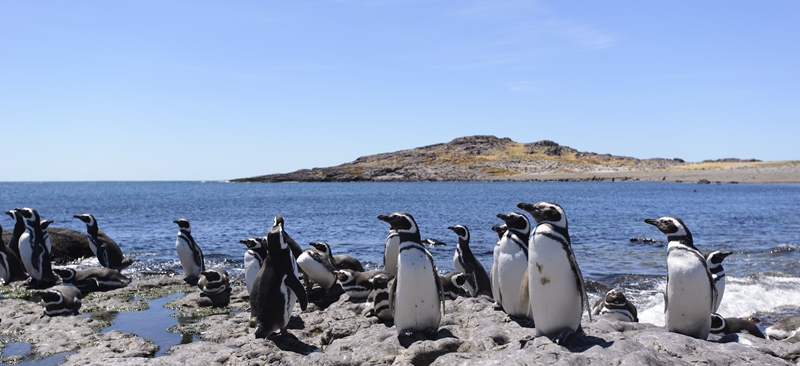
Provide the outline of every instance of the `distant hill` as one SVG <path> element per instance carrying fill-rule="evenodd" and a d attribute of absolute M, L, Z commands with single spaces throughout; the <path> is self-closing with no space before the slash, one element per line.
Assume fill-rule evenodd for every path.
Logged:
<path fill-rule="evenodd" d="M 530 143 L 519 143 L 506 138 L 484 135 L 457 138 L 449 142 L 410 149 L 361 157 L 352 162 L 325 168 L 304 169 L 289 173 L 273 174 L 231 180 L 235 182 L 341 182 L 364 181 L 485 181 L 508 180 L 537 180 L 536 175 L 559 173 L 592 173 L 654 171 L 669 169 L 688 164 L 681 159 L 642 159 L 581 151 L 547 140 Z M 725 162 L 744 161 L 739 159 L 724 159 Z"/>

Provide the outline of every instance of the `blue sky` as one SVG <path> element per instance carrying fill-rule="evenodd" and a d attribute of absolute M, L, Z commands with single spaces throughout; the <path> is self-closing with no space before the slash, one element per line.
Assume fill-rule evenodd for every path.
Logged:
<path fill-rule="evenodd" d="M 547 139 L 584 151 L 639 157 L 679 157 L 689 161 L 730 157 L 787 160 L 799 160 L 800 112 L 800 50 L 798 46 L 800 3 L 793 1 L 753 2 L 737 1 L 603 2 L 525 1 L 374 1 L 253 1 L 249 2 L 157 1 L 3 2 L 0 6 L 0 126 L 2 181 L 113 180 L 220 180 L 336 165 L 362 156 L 445 142 L 461 136 L 487 134 L 527 143 Z"/>

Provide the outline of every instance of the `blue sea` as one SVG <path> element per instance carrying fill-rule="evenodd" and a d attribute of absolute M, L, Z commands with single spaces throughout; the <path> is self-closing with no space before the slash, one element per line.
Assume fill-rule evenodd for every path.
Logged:
<path fill-rule="evenodd" d="M 388 183 L 235 183 L 211 181 L 207 182 L 46 182 L 0 183 L 0 210 L 5 211 L 14 207 L 36 207 L 43 219 L 54 219 L 53 227 L 64 227 L 84 232 L 86 225 L 71 216 L 82 213 L 94 213 L 101 229 L 118 242 L 124 253 L 137 261 L 126 272 L 135 276 L 139 272 L 168 270 L 181 271 L 174 245 L 178 227 L 172 221 L 181 217 L 191 220 L 193 235 L 203 249 L 208 267 L 223 267 L 240 279 L 245 248 L 238 240 L 253 236 L 265 236 L 277 214 L 285 217 L 285 230 L 301 245 L 317 240 L 330 243 L 335 254 L 347 254 L 359 258 L 369 268 L 381 267 L 383 246 L 389 227 L 375 216 L 400 211 L 410 212 L 416 219 L 423 238 L 434 238 L 446 244 L 429 248 L 441 273 L 452 271 L 456 237 L 447 227 L 456 224 L 468 225 L 472 235 L 471 247 L 488 271 L 497 237 L 490 227 L 502 223 L 495 214 L 516 211 L 518 202 L 552 201 L 561 204 L 567 214 L 573 249 L 585 278 L 594 284 L 591 288 L 620 287 L 639 309 L 641 321 L 663 325 L 663 293 L 666 269 L 666 246 L 631 242 L 630 238 L 666 239 L 656 228 L 643 222 L 646 217 L 678 216 L 688 225 L 700 251 L 729 250 L 735 252 L 723 262 L 729 280 L 719 313 L 727 317 L 759 317 L 765 325 L 773 318 L 800 311 L 800 185 L 654 183 L 650 182 L 462 182 Z M 10 218 L 3 214 L 0 223 L 7 231 L 14 225 Z M 79 266 L 98 265 L 95 257 L 70 265 Z M 602 295 L 594 292 L 592 300 Z"/>

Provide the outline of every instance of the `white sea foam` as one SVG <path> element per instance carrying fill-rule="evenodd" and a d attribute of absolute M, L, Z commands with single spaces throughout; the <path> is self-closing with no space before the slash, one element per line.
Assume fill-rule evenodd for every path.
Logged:
<path fill-rule="evenodd" d="M 794 277 L 781 277 L 760 275 L 746 278 L 727 277 L 726 287 L 721 305 L 718 312 L 725 317 L 734 317 L 745 318 L 757 312 L 768 312 L 784 306 L 797 306 L 800 302 L 800 278 Z M 634 296 L 634 303 L 639 310 L 639 316 L 640 322 L 649 323 L 660 326 L 664 326 L 664 303 L 663 292 L 666 282 L 662 281 L 656 286 L 655 293 L 648 291 Z"/>

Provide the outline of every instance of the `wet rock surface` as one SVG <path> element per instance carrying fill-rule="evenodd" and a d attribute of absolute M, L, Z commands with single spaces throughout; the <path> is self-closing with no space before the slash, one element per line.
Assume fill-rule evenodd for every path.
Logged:
<path fill-rule="evenodd" d="M 649 324 L 627 323 L 601 318 L 582 322 L 587 337 L 559 346 L 546 337 L 533 338 L 534 329 L 494 308 L 494 303 L 487 298 L 461 298 L 446 302 L 446 313 L 437 334 L 398 337 L 395 326 L 362 315 L 366 302 L 351 301 L 347 295 L 334 291 L 302 313 L 297 305 L 286 334 L 266 339 L 256 339 L 248 325 L 250 314 L 247 292 L 242 285 L 234 286 L 229 306 L 219 308 L 207 306 L 197 290 L 184 284 L 180 278 L 159 277 L 138 280 L 126 288 L 87 296 L 79 316 L 53 317 L 42 316 L 42 307 L 24 296 L 26 291 L 16 291 L 10 286 L 0 287 L 0 339 L 3 347 L 28 342 L 31 346 L 28 354 L 6 357 L 5 348 L 1 362 L 11 363 L 61 354 L 66 354 L 65 365 L 219 365 L 304 364 L 325 365 L 396 364 L 400 365 L 525 364 L 640 364 L 663 365 L 703 363 L 715 365 L 744 364 L 792 364 L 800 359 L 800 344 L 762 339 L 746 334 L 714 335 L 707 341 L 693 339 Z M 175 310 L 176 321 L 169 324 L 160 321 L 147 325 L 168 332 L 194 335 L 190 343 L 172 345 L 165 353 L 152 341 L 125 331 L 100 331 L 110 324 L 97 314 L 106 311 L 141 310 L 143 301 L 166 296 L 176 297 L 163 307 Z M 180 324 L 177 318 L 190 315 L 194 321 Z M 322 298 L 325 294 L 320 291 L 311 295 Z"/>

